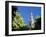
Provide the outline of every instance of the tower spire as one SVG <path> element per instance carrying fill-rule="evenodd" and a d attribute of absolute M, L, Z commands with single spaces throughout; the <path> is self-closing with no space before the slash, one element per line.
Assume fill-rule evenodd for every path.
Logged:
<path fill-rule="evenodd" d="M 29 18 L 30 18 L 30 29 L 34 28 L 35 27 L 34 20 L 32 13 L 32 11 Z"/>

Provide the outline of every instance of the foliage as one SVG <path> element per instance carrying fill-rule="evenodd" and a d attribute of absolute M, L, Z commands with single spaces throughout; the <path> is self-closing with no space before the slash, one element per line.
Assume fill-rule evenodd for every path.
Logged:
<path fill-rule="evenodd" d="M 12 20 L 12 28 L 13 32 L 15 30 L 24 30 L 29 29 L 27 25 L 24 23 L 23 18 L 18 14 L 20 13 L 16 12 L 16 16 L 14 16 L 14 18 Z"/>
<path fill-rule="evenodd" d="M 34 30 L 38 30 L 41 29 L 41 17 L 39 16 L 35 19 L 36 23 L 35 21 L 35 26 Z"/>

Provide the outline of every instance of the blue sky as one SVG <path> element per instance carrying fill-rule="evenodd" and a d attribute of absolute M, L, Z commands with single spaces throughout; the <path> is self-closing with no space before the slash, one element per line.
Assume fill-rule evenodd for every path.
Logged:
<path fill-rule="evenodd" d="M 19 10 L 16 10 L 21 12 L 19 12 L 23 18 L 25 22 L 25 23 L 29 23 L 29 19 L 28 21 L 31 11 L 34 18 L 37 16 L 40 16 L 41 14 L 41 7 L 35 7 L 23 6 L 17 6 L 17 9 Z"/>

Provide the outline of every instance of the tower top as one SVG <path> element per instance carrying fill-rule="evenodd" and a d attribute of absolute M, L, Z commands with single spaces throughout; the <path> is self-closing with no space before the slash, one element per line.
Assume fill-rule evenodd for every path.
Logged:
<path fill-rule="evenodd" d="M 31 11 L 30 15 L 29 20 L 30 18 L 29 22 L 30 20 L 31 28 L 32 28 L 36 27 L 34 26 L 35 24 L 34 23 L 34 19 Z"/>

